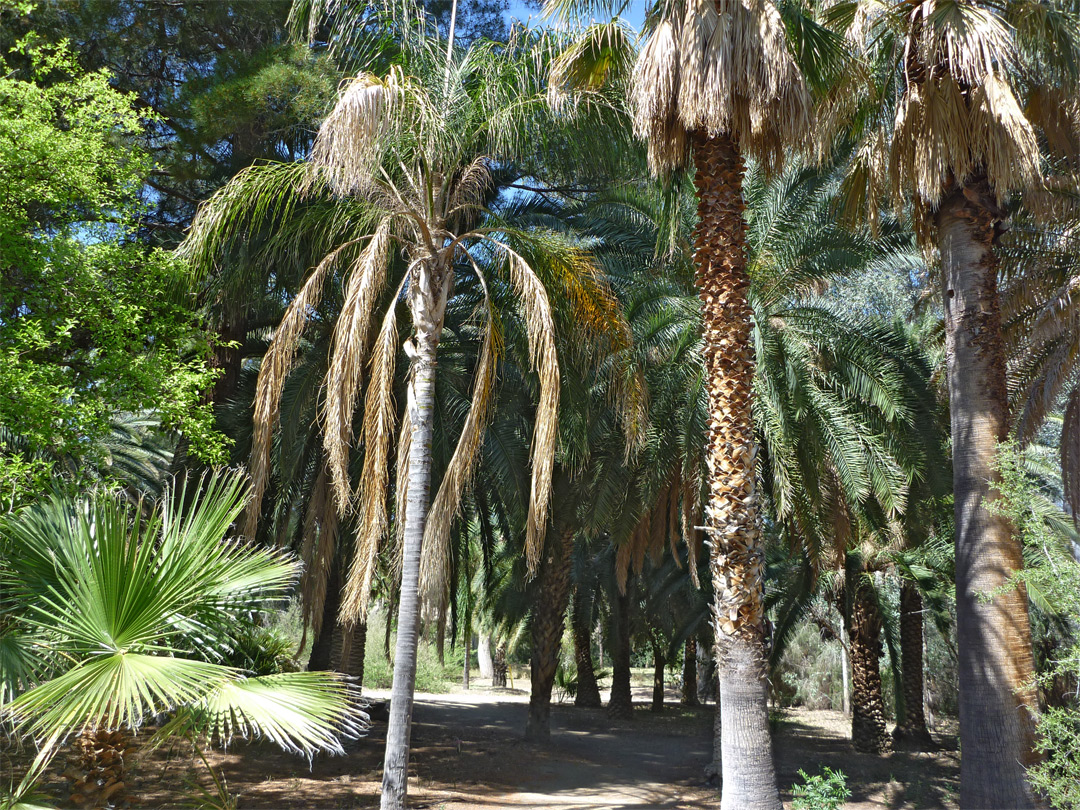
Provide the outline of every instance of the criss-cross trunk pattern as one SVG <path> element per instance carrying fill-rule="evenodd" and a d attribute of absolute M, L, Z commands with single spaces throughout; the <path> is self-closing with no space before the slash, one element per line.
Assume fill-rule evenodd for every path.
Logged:
<path fill-rule="evenodd" d="M 709 416 L 705 457 L 709 473 L 709 491 L 705 509 L 714 593 L 713 614 L 719 675 L 723 774 L 722 810 L 780 810 L 768 724 L 764 613 L 764 542 L 760 525 L 752 412 L 752 392 L 755 364 L 747 266 L 743 190 L 744 161 L 735 142 L 726 135 L 709 136 L 697 131 L 692 138 L 699 219 L 695 235 L 697 281 L 702 305 L 703 353 L 708 385 Z"/>
<path fill-rule="evenodd" d="M 923 639 L 923 604 L 921 595 L 916 585 L 906 580 L 901 582 L 900 593 L 900 636 L 904 715 L 897 728 L 896 737 L 906 745 L 913 746 L 926 750 L 933 745 L 927 725 L 924 708 Z"/>
<path fill-rule="evenodd" d="M 956 537 L 957 628 L 960 690 L 959 704 L 962 745 L 960 806 L 967 808 L 1029 808 L 1035 805 L 1023 771 L 1032 760 L 1036 698 L 1032 684 L 1033 664 L 1027 594 L 1022 585 L 1004 588 L 1013 573 L 1022 569 L 1022 549 L 1007 518 L 989 508 L 997 498 L 995 461 L 998 443 L 1008 438 L 1009 421 L 1006 370 L 997 284 L 998 264 L 994 252 L 995 226 L 1005 214 L 997 209 L 989 183 L 983 179 L 950 189 L 937 209 L 935 225 L 941 257 L 953 458 Z"/>
<path fill-rule="evenodd" d="M 557 532 L 553 529 L 548 535 L 548 542 L 537 579 L 537 604 L 531 622 L 532 649 L 530 702 L 525 734 L 527 739 L 544 740 L 550 737 L 550 705 L 552 688 L 559 660 L 565 615 L 568 603 L 571 573 L 571 554 L 573 547 L 573 531 L 565 529 Z"/>
<path fill-rule="evenodd" d="M 631 719 L 633 715 L 631 680 L 630 635 L 630 623 L 629 619 L 630 603 L 629 594 L 617 592 L 611 612 L 612 632 L 611 646 L 612 668 L 612 685 L 608 705 L 608 714 L 615 719 Z"/>
<path fill-rule="evenodd" d="M 864 576 L 859 576 L 851 598 L 850 611 L 850 640 L 853 692 L 851 703 L 852 709 L 852 741 L 856 750 L 869 753 L 882 753 L 889 750 L 891 741 L 887 732 L 880 668 L 880 659 L 883 651 L 882 638 L 882 619 L 872 587 Z"/>

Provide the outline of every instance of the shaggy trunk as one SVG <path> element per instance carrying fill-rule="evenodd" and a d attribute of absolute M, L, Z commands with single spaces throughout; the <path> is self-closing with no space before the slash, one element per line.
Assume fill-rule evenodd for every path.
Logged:
<path fill-rule="evenodd" d="M 350 628 L 342 628 L 348 642 L 343 645 L 342 654 L 339 664 L 339 671 L 356 679 L 356 684 L 361 687 L 363 683 L 367 634 L 367 622 L 358 622 Z"/>
<path fill-rule="evenodd" d="M 612 634 L 611 645 L 612 667 L 612 684 L 607 711 L 611 717 L 619 719 L 631 719 L 633 715 L 630 660 L 630 625 L 629 618 L 630 600 L 628 594 L 619 593 L 612 607 Z"/>
<path fill-rule="evenodd" d="M 556 536 L 554 531 L 549 533 L 547 546 L 538 574 L 537 603 L 531 623 L 532 644 L 530 701 L 525 735 L 527 739 L 546 740 L 550 735 L 550 700 L 555 674 L 559 663 L 565 616 L 569 594 L 573 532 L 564 530 Z"/>
<path fill-rule="evenodd" d="M 954 478 L 954 505 L 956 532 L 956 589 L 960 695 L 959 699 L 961 760 L 960 805 L 966 808 L 1031 808 L 1034 804 L 1024 767 L 1032 762 L 1036 697 L 1032 686 L 1033 660 L 1027 598 L 1024 586 L 1004 587 L 1022 566 L 1021 546 L 1008 519 L 991 511 L 999 475 L 995 469 L 997 444 L 1007 438 L 1009 424 L 1006 372 L 997 284 L 998 266 L 994 251 L 995 226 L 1002 215 L 996 208 L 986 179 L 953 189 L 943 200 L 936 216 L 938 244 L 941 255 Z"/>
<path fill-rule="evenodd" d="M 781 804 L 775 776 L 768 719 L 764 608 L 764 548 L 756 486 L 756 453 L 752 415 L 752 395 L 755 361 L 746 256 L 742 188 L 744 162 L 735 142 L 726 136 L 709 137 L 700 132 L 694 134 L 695 186 L 698 199 L 698 224 L 695 234 L 696 279 L 702 304 L 703 352 L 707 381 L 709 414 L 705 457 L 709 474 L 705 519 L 710 543 L 710 566 L 714 589 L 713 613 L 722 715 L 722 810 L 780 810 Z"/>
<path fill-rule="evenodd" d="M 332 563 L 325 594 L 319 631 L 313 642 L 307 667 L 309 671 L 327 671 L 333 668 L 335 658 L 333 654 L 335 632 L 340 632 L 337 625 L 341 599 L 341 589 L 340 566 L 336 559 Z"/>
<path fill-rule="evenodd" d="M 482 633 L 479 638 L 477 654 L 479 674 L 481 678 L 491 679 L 493 676 L 493 663 L 491 651 L 491 639 L 489 635 Z"/>
<path fill-rule="evenodd" d="M 441 278 L 435 278 L 427 265 L 420 264 L 416 288 L 410 291 L 414 329 L 412 361 L 408 389 L 408 405 L 412 430 L 408 459 L 408 485 L 403 535 L 402 566 L 390 709 L 386 740 L 381 802 L 381 810 L 404 810 L 407 788 L 411 723 L 414 696 L 420 615 L 419 580 L 422 543 L 428 515 L 431 471 L 431 449 L 434 420 L 436 354 L 445 305 L 448 273 L 443 269 Z"/>
<path fill-rule="evenodd" d="M 699 706 L 697 678 L 697 643 L 695 638 L 691 637 L 685 641 L 682 679 L 681 702 L 683 706 Z"/>
<path fill-rule="evenodd" d="M 578 588 L 574 595 L 571 620 L 574 641 L 577 682 L 577 689 L 575 697 L 575 705 L 581 707 L 600 707 L 602 703 L 593 665 L 590 636 L 591 619 L 590 602 L 588 595 Z"/>
<path fill-rule="evenodd" d="M 879 664 L 882 653 L 882 620 L 871 585 L 860 575 L 850 605 L 850 639 L 853 688 L 852 701 L 852 741 L 856 750 L 869 753 L 882 753 L 890 749 L 890 740 L 887 732 Z"/>
<path fill-rule="evenodd" d="M 64 775 L 70 786 L 70 803 L 77 807 L 98 808 L 126 803 L 126 769 L 137 749 L 129 733 L 125 730 L 91 729 L 84 732 L 77 737 L 73 746 L 74 754 Z"/>
<path fill-rule="evenodd" d="M 664 679 L 666 660 L 661 644 L 654 641 L 653 644 L 654 670 L 654 677 L 651 710 L 654 712 L 659 712 L 663 710 L 664 704 L 664 690 L 665 686 Z"/>
<path fill-rule="evenodd" d="M 493 670 L 492 683 L 493 687 L 505 688 L 507 685 L 508 663 L 507 656 L 507 646 L 504 642 L 498 645 L 493 662 Z"/>
<path fill-rule="evenodd" d="M 900 595 L 900 621 L 901 667 L 903 678 L 903 694 L 904 716 L 898 722 L 896 737 L 925 750 L 932 742 L 928 729 L 924 709 L 923 654 L 923 606 L 920 592 L 914 584 L 905 580 L 901 582 Z"/>

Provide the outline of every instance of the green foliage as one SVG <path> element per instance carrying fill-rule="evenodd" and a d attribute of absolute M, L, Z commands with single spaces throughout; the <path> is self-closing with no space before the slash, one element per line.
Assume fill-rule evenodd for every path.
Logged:
<path fill-rule="evenodd" d="M 341 751 L 340 736 L 361 730 L 353 690 L 334 673 L 290 672 L 251 678 L 223 662 L 267 600 L 278 600 L 295 581 L 298 563 L 276 551 L 250 549 L 235 541 L 222 540 L 243 507 L 247 493 L 238 478 L 213 476 L 201 482 L 198 491 L 169 491 L 155 508 L 103 492 L 78 501 L 58 495 L 6 517 L 0 525 L 0 648 L 4 649 L 0 720 L 42 745 L 39 760 L 48 760 L 68 735 L 99 727 L 136 729 L 152 716 L 172 715 L 159 736 L 181 735 L 224 740 L 237 736 L 264 736 L 284 748 L 311 756 L 318 751 Z"/>
<path fill-rule="evenodd" d="M 460 645 L 444 650 L 444 662 L 440 662 L 436 646 L 429 638 L 421 636 L 418 645 L 417 656 L 415 690 L 419 692 L 446 693 L 461 681 L 463 669 L 463 651 Z M 387 657 L 384 647 L 386 623 L 386 615 L 384 610 L 373 608 L 369 614 L 364 670 L 364 687 L 374 689 L 389 689 L 392 683 L 393 667 Z M 394 649 L 396 633 L 390 634 L 390 650 Z"/>
<path fill-rule="evenodd" d="M 999 446 L 998 467 L 1002 478 L 997 488 L 1001 496 L 994 508 L 1013 522 L 1024 545 L 1025 567 L 1006 587 L 1011 588 L 1023 583 L 1034 603 L 1044 612 L 1058 617 L 1067 629 L 1067 642 L 1036 676 L 1040 686 L 1052 693 L 1057 680 L 1076 681 L 1080 676 L 1080 635 L 1077 630 L 1080 619 L 1080 564 L 1072 554 L 1073 524 L 1045 495 L 1046 483 L 1038 478 L 1039 467 L 1013 441 Z M 1074 694 L 1066 697 L 1063 705 L 1051 707 L 1037 719 L 1038 747 L 1045 758 L 1027 771 L 1031 784 L 1044 795 L 1050 805 L 1058 810 L 1075 810 L 1080 807 L 1080 707 Z"/>
<path fill-rule="evenodd" d="M 149 250 L 132 239 L 141 209 L 136 195 L 153 165 L 147 153 L 132 146 L 143 120 L 130 97 L 114 91 L 105 72 L 83 73 L 65 48 L 42 45 L 30 39 L 20 51 L 31 63 L 30 78 L 20 78 L 0 56 L 0 175 L 5 189 L 0 204 L 0 426 L 0 493 L 9 509 L 41 492 L 52 462 L 72 457 L 75 480 L 84 463 L 104 468 L 99 442 L 108 434 L 114 413 L 152 411 L 166 428 L 185 432 L 194 455 L 208 461 L 222 461 L 225 439 L 213 430 L 209 406 L 200 401 L 214 374 L 205 361 L 210 346 L 195 316 L 184 270 L 165 251 Z"/>
<path fill-rule="evenodd" d="M 826 767 L 821 774 L 810 776 L 800 768 L 798 772 L 804 783 L 792 787 L 793 798 L 792 810 L 838 810 L 842 808 L 851 795 L 843 772 Z"/>

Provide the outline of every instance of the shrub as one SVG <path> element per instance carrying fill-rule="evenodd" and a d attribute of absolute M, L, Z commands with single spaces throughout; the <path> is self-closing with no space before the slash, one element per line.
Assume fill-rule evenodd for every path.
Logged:
<path fill-rule="evenodd" d="M 826 767 L 821 774 L 809 776 L 801 768 L 798 772 L 804 783 L 793 787 L 793 797 L 792 810 L 840 810 L 852 794 L 846 784 L 846 778 L 843 772 Z"/>

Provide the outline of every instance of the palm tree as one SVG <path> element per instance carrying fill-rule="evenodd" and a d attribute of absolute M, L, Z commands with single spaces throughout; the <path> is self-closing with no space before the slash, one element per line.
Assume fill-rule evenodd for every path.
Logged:
<path fill-rule="evenodd" d="M 754 365 L 742 184 L 747 156 L 773 167 L 782 163 L 785 149 L 811 140 L 813 113 L 811 90 L 795 56 L 813 53 L 817 61 L 803 60 L 819 79 L 837 64 L 838 41 L 791 4 L 787 21 L 774 4 L 706 1 L 657 4 L 647 15 L 648 39 L 636 61 L 629 91 L 635 133 L 647 143 L 650 168 L 659 175 L 683 168 L 692 157 L 698 209 L 695 262 L 702 309 L 703 348 L 709 407 L 705 460 L 709 475 L 704 522 L 710 543 L 714 584 L 716 656 L 719 668 L 724 737 L 722 808 L 780 808 L 768 730 L 763 597 L 764 555 L 756 480 L 756 451 L 752 416 Z M 615 10 L 617 4 L 552 0 L 548 7 L 563 11 Z M 564 71 L 571 80 L 595 80 L 596 72 L 576 67 Z M 578 49 L 570 61 L 596 55 L 596 45 Z M 611 35 L 600 26 L 591 41 L 611 43 Z"/>
<path fill-rule="evenodd" d="M 1015 3 L 983 7 L 967 0 L 935 0 L 929 3 L 903 2 L 855 16 L 859 24 L 848 28 L 850 39 L 868 47 L 872 68 L 855 121 L 858 141 L 850 186 L 868 207 L 877 208 L 886 187 L 882 169 L 888 166 L 894 200 L 914 202 L 917 232 L 940 255 L 953 457 L 956 532 L 957 628 L 960 655 L 961 805 L 975 807 L 1031 807 L 1034 801 L 1023 772 L 1033 755 L 1035 700 L 1028 602 L 1023 586 L 1008 586 L 1022 566 L 1021 547 L 1007 519 L 991 509 L 999 476 L 995 469 L 996 445 L 1008 436 L 1010 417 L 998 281 L 998 242 L 1007 218 L 1005 202 L 1013 192 L 1037 191 L 1043 186 L 1038 130 L 1051 137 L 1057 117 L 1070 115 L 1069 105 L 1022 103 L 1024 85 L 1074 88 L 1078 51 L 1073 15 L 1055 4 Z"/>
<path fill-rule="evenodd" d="M 223 663 L 263 605 L 287 595 L 299 572 L 299 563 L 282 553 L 248 548 L 223 538 L 243 509 L 247 492 L 238 477 L 218 476 L 201 481 L 196 493 L 166 491 L 160 502 L 132 504 L 123 495 L 101 492 L 79 500 L 56 495 L 7 517 L 0 526 L 3 644 L 19 653 L 5 659 L 2 716 L 18 733 L 39 741 L 38 763 L 48 761 L 71 734 L 79 736 L 84 775 L 73 784 L 73 800 L 93 806 L 118 801 L 125 788 L 125 767 L 132 753 L 130 734 L 156 715 L 172 715 L 157 737 L 177 734 L 226 740 L 234 736 L 265 736 L 286 749 L 309 756 L 318 751 L 342 752 L 339 736 L 360 733 L 367 718 L 358 709 L 355 690 L 336 674 L 302 672 L 253 677 Z"/>
<path fill-rule="evenodd" d="M 288 225 L 274 250 L 286 253 L 297 238 L 322 240 L 324 254 L 288 307 L 260 369 L 251 464 L 253 493 L 247 533 L 253 533 L 267 481 L 268 459 L 282 391 L 306 323 L 330 279 L 340 271 L 345 291 L 323 389 L 322 425 L 329 482 L 339 512 L 356 509 L 357 544 L 346 580 L 342 612 L 345 623 L 363 620 L 372 585 L 376 552 L 389 527 L 386 492 L 397 414 L 393 404 L 394 369 L 399 347 L 396 304 L 405 302 L 413 331 L 402 347 L 411 364 L 398 446 L 396 521 L 402 558 L 395 663 L 382 798 L 384 809 L 404 806 L 421 597 L 438 613 L 449 597 L 449 530 L 472 472 L 493 399 L 495 369 L 504 349 L 502 319 L 495 309 L 494 290 L 512 290 L 539 383 L 530 461 L 532 469 L 525 546 L 529 571 L 539 568 L 546 531 L 560 386 L 551 295 L 573 301 L 588 310 L 578 322 L 600 333 L 619 320 L 603 279 L 580 247 L 556 233 L 517 228 L 490 205 L 498 188 L 494 177 L 526 140 L 530 147 L 565 130 L 567 117 L 542 119 L 548 109 L 541 89 L 550 41 L 525 31 L 505 43 L 474 42 L 467 51 L 456 51 L 431 33 L 429 18 L 420 17 L 405 27 L 389 68 L 380 73 L 362 72 L 344 87 L 336 105 L 320 129 L 310 162 L 251 168 L 219 192 L 199 213 L 182 253 L 201 267 L 209 267 L 229 240 L 276 217 Z M 433 501 L 430 497 L 437 358 L 449 301 L 458 275 L 473 276 L 484 294 L 476 316 L 482 335 L 470 408 L 459 440 Z M 346 467 L 353 440 L 365 447 L 358 495 L 354 496 Z M 353 417 L 370 363 L 362 426 L 354 437 Z M 305 198 L 337 200 L 329 218 L 319 206 L 303 208 Z M 385 306 L 379 327 L 372 329 L 377 304 Z"/>

